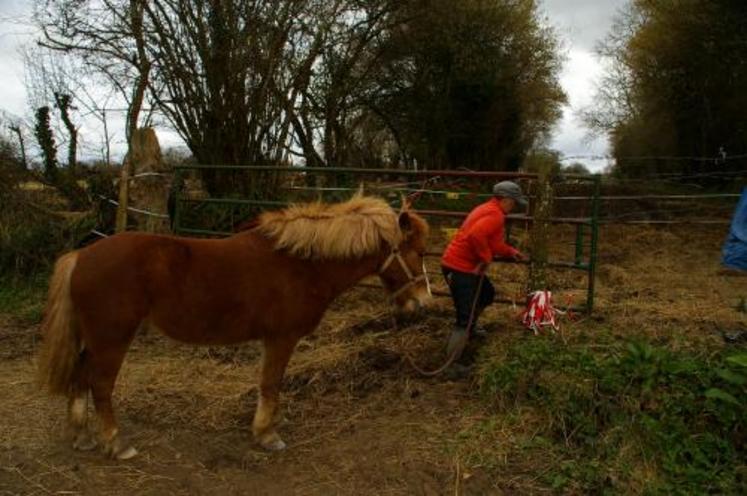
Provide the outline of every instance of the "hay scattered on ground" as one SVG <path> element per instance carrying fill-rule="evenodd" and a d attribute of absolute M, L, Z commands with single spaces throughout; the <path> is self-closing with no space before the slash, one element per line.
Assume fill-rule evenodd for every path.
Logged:
<path fill-rule="evenodd" d="M 436 365 L 443 356 L 443 342 L 452 320 L 450 301 L 441 299 L 425 320 L 393 330 L 383 291 L 355 288 L 333 305 L 316 333 L 302 341 L 292 359 L 285 382 L 282 412 L 288 421 L 279 429 L 292 448 L 287 453 L 268 455 L 250 442 L 250 425 L 256 399 L 259 347 L 252 343 L 235 347 L 196 348 L 174 343 L 154 334 L 139 336 L 127 358 L 115 400 L 124 430 L 143 453 L 131 463 L 114 463 L 95 453 L 73 453 L 62 438 L 64 401 L 41 396 L 33 381 L 32 354 L 36 329 L 20 330 L 9 325 L 0 330 L 0 340 L 21 351 L 0 362 L 0 492 L 21 493 L 67 491 L 111 494 L 225 492 L 328 494 L 436 494 L 459 487 L 464 494 L 489 494 L 500 489 L 524 494 L 544 490 L 537 476 L 556 460 L 539 458 L 532 462 L 512 455 L 541 428 L 529 412 L 521 413 L 521 423 L 486 410 L 474 380 L 422 379 L 404 362 L 404 353 L 411 353 L 421 365 Z M 723 347 L 720 329 L 747 329 L 747 315 L 737 310 L 738 298 L 747 296 L 743 279 L 718 276 L 722 234 L 717 228 L 660 230 L 637 227 L 608 227 L 603 230 L 596 313 L 575 323 L 564 320 L 558 339 L 572 339 L 582 331 L 589 335 L 601 327 L 621 336 L 644 333 L 677 347 Z M 500 359 L 500 351 L 515 339 L 531 339 L 517 323 L 518 308 L 497 306 L 488 310 L 485 323 L 497 332 L 490 338 L 490 350 Z M 493 279 L 502 294 L 519 293 L 526 267 L 495 265 Z M 573 275 L 555 274 L 566 292 L 582 299 Z M 438 289 L 444 289 L 437 261 L 432 260 L 428 268 Z M 567 258 L 573 246 L 558 243 L 556 256 Z M 572 241 L 572 233 L 560 233 L 556 239 Z"/>

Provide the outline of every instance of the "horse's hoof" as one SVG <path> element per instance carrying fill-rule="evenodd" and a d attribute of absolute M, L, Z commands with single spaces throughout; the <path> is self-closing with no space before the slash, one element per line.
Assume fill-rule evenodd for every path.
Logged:
<path fill-rule="evenodd" d="M 273 432 L 272 434 L 265 435 L 258 440 L 259 444 L 265 449 L 269 451 L 281 451 L 287 448 L 286 444 L 280 437 L 277 433 Z"/>
<path fill-rule="evenodd" d="M 130 446 L 125 449 L 121 451 L 115 455 L 115 458 L 119 460 L 128 460 L 134 457 L 138 454 L 138 452 L 134 447 Z"/>
<path fill-rule="evenodd" d="M 78 433 L 73 442 L 73 449 L 80 451 L 89 451 L 95 449 L 98 443 L 90 433 L 86 432 Z"/>
<path fill-rule="evenodd" d="M 281 451 L 287 448 L 286 443 L 280 439 L 276 439 L 266 443 L 262 443 L 263 448 L 269 451 Z"/>
<path fill-rule="evenodd" d="M 135 448 L 125 442 L 118 436 L 103 445 L 103 449 L 105 454 L 114 459 L 121 460 L 127 460 L 136 456 L 138 452 Z"/>

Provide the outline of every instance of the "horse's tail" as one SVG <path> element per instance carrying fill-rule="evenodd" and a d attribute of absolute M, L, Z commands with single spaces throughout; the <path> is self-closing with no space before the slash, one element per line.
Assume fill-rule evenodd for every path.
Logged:
<path fill-rule="evenodd" d="M 67 394 L 70 390 L 73 375 L 81 347 L 81 341 L 74 314 L 74 310 L 70 292 L 71 276 L 77 262 L 78 252 L 74 251 L 64 255 L 57 260 L 51 280 L 42 328 L 43 341 L 38 362 L 38 377 L 41 384 L 46 387 L 51 394 Z"/>

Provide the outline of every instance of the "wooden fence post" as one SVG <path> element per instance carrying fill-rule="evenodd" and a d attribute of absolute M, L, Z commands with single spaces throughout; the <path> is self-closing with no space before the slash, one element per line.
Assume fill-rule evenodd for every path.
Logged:
<path fill-rule="evenodd" d="M 552 177 L 552 163 L 548 162 L 540 164 L 537 181 L 535 187 L 535 196 L 533 216 L 534 220 L 530 237 L 531 241 L 531 262 L 529 268 L 529 277 L 528 288 L 530 292 L 548 289 L 547 268 L 550 219 L 552 215 L 553 198 Z"/>
<path fill-rule="evenodd" d="M 123 164 L 119 187 L 119 203 L 117 211 L 116 232 L 126 231 L 128 209 L 132 204 L 147 213 L 139 213 L 137 225 L 138 229 L 150 232 L 168 232 L 169 228 L 168 219 L 164 217 L 167 211 L 167 201 L 170 179 L 169 171 L 164 166 L 158 141 L 155 132 L 152 128 L 139 128 L 131 136 L 130 150 Z"/>
<path fill-rule="evenodd" d="M 131 161 L 129 155 L 127 155 L 124 160 L 120 177 L 118 199 L 118 203 L 116 215 L 115 232 L 122 232 L 126 230 L 127 226 L 127 214 L 129 191 L 129 180 L 131 165 Z"/>
<path fill-rule="evenodd" d="M 170 231 L 170 225 L 168 217 L 168 198 L 173 176 L 173 172 L 169 165 L 164 163 L 156 133 L 152 128 L 142 128 L 137 131 L 136 149 L 137 158 L 132 165 L 130 187 L 129 204 L 142 211 L 136 217 L 138 230 L 156 233 L 166 233 Z"/>

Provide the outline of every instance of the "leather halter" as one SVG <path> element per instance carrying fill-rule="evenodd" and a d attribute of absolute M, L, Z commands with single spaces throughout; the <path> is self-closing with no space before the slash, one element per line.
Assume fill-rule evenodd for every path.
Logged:
<path fill-rule="evenodd" d="M 405 262 L 400 254 L 398 249 L 393 248 L 390 254 L 378 270 L 378 274 L 382 275 L 391 264 L 396 260 L 407 277 L 408 281 L 396 290 L 390 293 L 391 300 L 394 300 L 402 293 L 418 282 L 425 280 L 428 287 L 428 291 L 430 294 L 430 287 L 425 270 L 425 266 L 423 266 L 423 274 L 415 276 Z"/>

